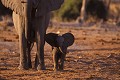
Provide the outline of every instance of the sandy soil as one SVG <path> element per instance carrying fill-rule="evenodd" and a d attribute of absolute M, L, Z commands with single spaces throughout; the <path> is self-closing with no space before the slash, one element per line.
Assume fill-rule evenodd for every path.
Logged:
<path fill-rule="evenodd" d="M 98 27 L 95 26 L 91 27 L 71 28 L 65 28 L 67 29 L 61 28 L 63 29 L 57 28 L 49 28 L 47 32 L 55 32 L 60 31 L 61 33 L 70 32 L 74 34 L 75 38 L 75 42 L 68 50 L 68 55 L 67 53 L 65 64 L 64 71 L 56 71 L 58 72 L 53 71 L 53 64 L 51 50 L 51 48 L 46 42 L 45 47 L 45 62 L 47 70 L 42 71 L 37 71 L 33 69 L 22 71 L 17 68 L 19 64 L 19 55 L 18 40 L 18 36 L 15 31 L 14 27 L 10 27 L 6 29 L 2 28 L 0 28 L 0 80 L 46 80 L 120 80 L 120 28 L 118 27 Z M 34 61 L 36 50 L 35 46 L 32 51 L 32 64 L 34 64 Z"/>

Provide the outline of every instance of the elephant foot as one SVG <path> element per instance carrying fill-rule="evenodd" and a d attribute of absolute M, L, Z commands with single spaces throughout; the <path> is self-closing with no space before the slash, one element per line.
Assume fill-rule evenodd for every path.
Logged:
<path fill-rule="evenodd" d="M 63 70 L 63 66 L 59 65 L 59 70 Z"/>
<path fill-rule="evenodd" d="M 53 69 L 55 72 L 59 70 L 55 68 L 54 68 Z"/>
<path fill-rule="evenodd" d="M 37 67 L 38 72 L 40 70 L 46 70 L 46 67 L 45 66 L 41 66 L 40 63 Z"/>
<path fill-rule="evenodd" d="M 65 69 L 61 68 L 58 70 L 62 71 Z"/>
<path fill-rule="evenodd" d="M 58 66 L 54 66 L 53 70 L 56 71 L 58 71 Z"/>
<path fill-rule="evenodd" d="M 28 68 L 32 68 L 32 65 L 29 65 Z"/>
<path fill-rule="evenodd" d="M 32 63 L 28 64 L 28 68 L 32 68 L 32 64 L 30 64 Z"/>
<path fill-rule="evenodd" d="M 29 68 L 25 66 L 19 65 L 18 68 L 20 70 L 28 70 Z"/>

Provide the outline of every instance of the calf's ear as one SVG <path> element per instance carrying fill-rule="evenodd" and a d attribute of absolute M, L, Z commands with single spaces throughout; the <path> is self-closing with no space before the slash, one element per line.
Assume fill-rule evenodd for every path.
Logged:
<path fill-rule="evenodd" d="M 56 39 L 58 36 L 58 34 L 53 33 L 49 33 L 45 35 L 45 41 L 50 45 L 54 47 L 57 47 L 57 43 Z"/>
<path fill-rule="evenodd" d="M 73 34 L 71 33 L 66 33 L 62 35 L 64 38 L 64 44 L 66 47 L 71 46 L 74 42 L 75 39 Z"/>

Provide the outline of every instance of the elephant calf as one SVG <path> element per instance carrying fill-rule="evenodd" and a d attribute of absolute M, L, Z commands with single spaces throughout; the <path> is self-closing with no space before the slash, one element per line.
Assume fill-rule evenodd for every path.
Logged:
<path fill-rule="evenodd" d="M 52 50 L 54 65 L 54 69 L 55 71 L 59 70 L 63 70 L 65 57 L 67 52 L 67 48 L 73 44 L 74 42 L 74 38 L 73 34 L 69 33 L 66 33 L 62 35 L 60 35 L 53 33 L 50 33 L 46 34 L 46 42 L 52 46 Z"/>

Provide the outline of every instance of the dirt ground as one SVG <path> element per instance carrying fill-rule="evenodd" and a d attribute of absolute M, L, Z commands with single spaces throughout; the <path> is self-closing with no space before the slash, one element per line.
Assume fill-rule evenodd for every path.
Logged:
<path fill-rule="evenodd" d="M 1 27 L 0 30 L 0 80 L 120 80 L 120 27 L 112 26 L 100 26 L 100 27 L 95 25 L 95 26 L 90 27 L 70 28 L 49 28 L 47 31 L 47 33 L 51 32 L 55 32 L 60 31 L 62 35 L 62 33 L 70 32 L 74 34 L 75 38 L 75 43 L 70 47 L 69 47 L 65 62 L 64 71 L 56 71 L 58 72 L 53 71 L 53 63 L 51 51 L 51 48 L 46 42 L 45 47 L 45 62 L 47 70 L 45 70 L 37 71 L 33 69 L 22 71 L 17 68 L 19 64 L 19 56 L 18 39 L 18 35 L 17 35 L 15 30 L 14 27 L 4 28 Z M 32 63 L 34 66 L 34 60 L 36 52 L 36 48 L 34 47 L 32 51 Z"/>

